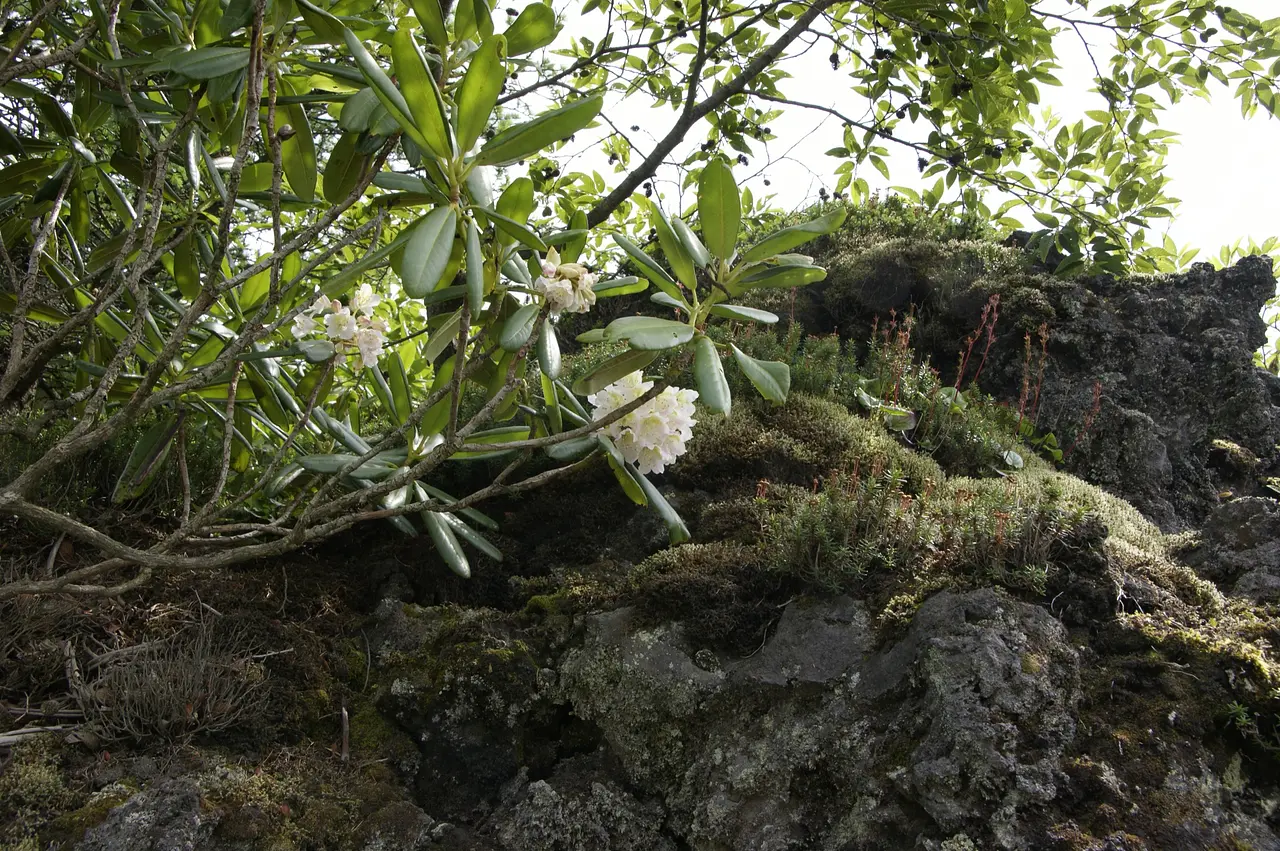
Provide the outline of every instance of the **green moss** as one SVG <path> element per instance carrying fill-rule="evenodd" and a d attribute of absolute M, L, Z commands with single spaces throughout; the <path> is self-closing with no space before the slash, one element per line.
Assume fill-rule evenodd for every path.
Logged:
<path fill-rule="evenodd" d="M 93 796 L 88 803 L 77 809 L 60 815 L 53 819 L 41 833 L 43 841 L 71 845 L 81 840 L 88 830 L 101 824 L 107 817 L 111 810 L 125 802 L 136 789 L 119 785 L 115 785 Z"/>
<path fill-rule="evenodd" d="M 13 747 L 8 765 L 0 775 L 0 848 L 19 848 L 36 842 L 51 823 L 61 815 L 84 805 L 87 797 L 84 793 L 69 787 L 63 767 L 64 748 L 55 735 L 42 735 L 25 738 Z"/>

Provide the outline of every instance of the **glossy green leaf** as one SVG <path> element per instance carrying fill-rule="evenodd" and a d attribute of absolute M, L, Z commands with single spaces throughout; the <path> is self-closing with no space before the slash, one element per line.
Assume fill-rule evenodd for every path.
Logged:
<path fill-rule="evenodd" d="M 544 409 L 547 420 L 547 427 L 550 434 L 559 434 L 563 429 L 563 418 L 554 380 L 547 375 L 544 370 L 540 372 L 540 381 L 544 403 Z"/>
<path fill-rule="evenodd" d="M 344 28 L 343 34 L 345 44 L 349 53 L 355 60 L 360 72 L 382 104 L 411 139 L 424 150 L 433 150 L 424 136 L 425 128 L 420 130 L 415 122 L 413 114 L 404 96 L 359 39 L 350 29 Z"/>
<path fill-rule="evenodd" d="M 436 549 L 448 567 L 456 574 L 464 578 L 470 578 L 471 572 L 469 563 L 461 547 L 450 526 L 440 517 L 438 512 L 422 511 L 421 516 Z"/>
<path fill-rule="evenodd" d="M 446 158 L 452 155 L 452 141 L 444 105 L 434 77 L 430 71 L 407 22 L 402 21 L 392 38 L 393 68 L 414 123 L 428 150 L 438 157 Z"/>
<path fill-rule="evenodd" d="M 843 207 L 835 211 L 806 222 L 783 229 L 767 237 L 746 251 L 741 258 L 743 263 L 765 260 L 776 255 L 785 253 L 818 237 L 833 233 L 841 227 L 847 216 L 847 210 Z"/>
<path fill-rule="evenodd" d="M 709 314 L 735 320 L 757 322 L 765 324 L 774 324 L 779 321 L 779 317 L 771 312 L 759 309 L 736 305 L 716 304 L 710 308 Z"/>
<path fill-rule="evenodd" d="M 529 339 L 535 326 L 540 309 L 540 305 L 533 303 L 523 306 L 511 314 L 506 320 L 502 328 L 498 341 L 501 348 L 509 352 L 518 351 Z"/>
<path fill-rule="evenodd" d="M 542 331 L 537 342 L 537 353 L 541 372 L 553 380 L 559 376 L 561 368 L 561 356 L 559 344 L 553 324 L 549 318 L 544 321 Z"/>
<path fill-rule="evenodd" d="M 687 343 L 692 339 L 695 331 L 691 325 L 671 320 L 645 316 L 633 316 L 616 319 L 605 328 L 605 339 L 628 341 L 633 348 L 644 350 L 659 350 L 671 348 Z"/>
<path fill-rule="evenodd" d="M 658 352 L 646 350 L 628 350 L 602 363 L 585 376 L 575 381 L 572 387 L 573 393 L 584 396 L 593 394 L 631 373 L 642 370 L 656 359 Z"/>
<path fill-rule="evenodd" d="M 710 262 L 710 255 L 704 244 L 686 223 L 677 216 L 671 220 L 671 225 L 693 262 L 700 268 L 706 268 Z"/>
<path fill-rule="evenodd" d="M 589 233 L 586 212 L 582 210 L 575 210 L 570 219 L 570 229 L 565 232 L 565 239 L 563 243 L 557 242 L 560 247 L 560 254 L 563 262 L 568 263 L 577 262 L 586 245 Z"/>
<path fill-rule="evenodd" d="M 446 28 L 443 12 L 438 0 L 409 0 L 409 4 L 428 37 L 441 52 L 447 51 L 450 41 Z"/>
<path fill-rule="evenodd" d="M 598 298 L 605 298 L 631 294 L 645 291 L 649 285 L 648 281 L 639 279 L 634 276 L 626 276 L 604 281 L 597 281 L 591 288 Z"/>
<path fill-rule="evenodd" d="M 561 107 L 544 113 L 527 122 L 514 125 L 499 133 L 485 145 L 474 160 L 479 165 L 509 165 L 536 153 L 588 126 L 596 117 L 603 105 L 603 98 L 599 95 L 574 101 Z"/>
<path fill-rule="evenodd" d="M 689 541 L 691 537 L 689 530 L 680 516 L 652 483 L 642 474 L 635 472 L 636 479 L 646 496 L 648 503 L 658 514 L 668 529 L 670 545 L 675 546 Z"/>
<path fill-rule="evenodd" d="M 349 196 L 360 183 L 370 163 L 370 158 L 358 152 L 356 148 L 358 135 L 348 133 L 341 136 L 331 152 L 323 175 L 322 190 L 324 199 L 333 204 L 338 204 Z"/>
<path fill-rule="evenodd" d="M 181 417 L 176 414 L 168 414 L 139 437 L 113 490 L 112 503 L 117 504 L 143 496 L 150 488 L 168 456 L 181 422 Z"/>
<path fill-rule="evenodd" d="M 670 267 L 674 271 L 676 279 L 691 289 L 695 289 L 697 283 L 694 262 L 684 243 L 673 229 L 671 224 L 655 203 L 650 203 L 650 224 L 657 232 L 659 243 Z"/>
<path fill-rule="evenodd" d="M 779 404 L 785 403 L 790 387 L 790 374 L 788 365 L 780 362 L 758 360 L 747 355 L 731 344 L 735 359 L 740 369 L 765 400 Z"/>
<path fill-rule="evenodd" d="M 498 230 L 515 239 L 527 247 L 540 252 L 545 252 L 549 249 L 546 244 L 534 231 L 517 221 L 492 210 L 476 207 L 477 211 L 493 221 Z"/>
<path fill-rule="evenodd" d="M 729 414 L 731 406 L 731 392 L 725 376 L 720 356 L 713 341 L 705 336 L 699 336 L 695 344 L 694 372 L 700 402 L 715 413 Z"/>
<path fill-rule="evenodd" d="M 216 46 L 198 48 L 171 58 L 167 62 L 169 70 L 193 80 L 210 80 L 217 77 L 246 69 L 249 65 L 250 51 L 247 47 Z"/>
<path fill-rule="evenodd" d="M 484 258 L 481 245 L 479 230 L 474 220 L 468 217 L 467 223 L 465 248 L 466 254 L 466 272 L 467 300 L 473 315 L 478 315 L 483 306 L 484 298 Z"/>
<path fill-rule="evenodd" d="M 331 44 L 342 44 L 344 25 L 332 14 L 306 0 L 294 0 L 306 24 L 320 41 Z"/>
<path fill-rule="evenodd" d="M 741 195 L 729 167 L 721 157 L 709 162 L 702 170 L 698 183 L 698 213 L 703 239 L 711 254 L 723 260 L 729 260 L 734 252 L 739 234 L 741 215 Z"/>
<path fill-rule="evenodd" d="M 540 2 L 534 2 L 524 8 L 516 19 L 505 32 L 509 54 L 515 56 L 528 53 L 550 44 L 555 39 L 561 28 L 557 26 L 554 12 L 550 6 Z"/>
<path fill-rule="evenodd" d="M 763 268 L 746 275 L 730 288 L 734 292 L 739 293 L 747 290 L 761 288 L 789 288 L 803 286 L 825 279 L 827 271 L 821 267 L 806 265 L 776 265 Z"/>
<path fill-rule="evenodd" d="M 544 451 L 551 459 L 559 463 L 575 462 L 587 457 L 602 448 L 594 433 L 547 446 Z"/>
<path fill-rule="evenodd" d="M 496 562 L 501 562 L 503 558 L 501 551 L 479 533 L 453 514 L 445 512 L 438 512 L 439 516 L 445 521 L 456 535 Z"/>
<path fill-rule="evenodd" d="M 459 150 L 469 152 L 487 127 L 494 109 L 506 75 L 505 58 L 507 46 L 504 36 L 496 36 L 486 40 L 471 57 L 456 96 L 457 137 Z"/>
<path fill-rule="evenodd" d="M 436 207 L 413 226 L 413 233 L 406 246 L 401 269 L 401 279 L 407 295 L 412 298 L 422 298 L 434 290 L 448 266 L 456 229 L 456 213 L 451 207 Z"/>
<path fill-rule="evenodd" d="M 299 102 L 285 107 L 284 111 L 293 134 L 281 143 L 281 157 L 284 175 L 290 188 L 297 197 L 306 202 L 314 201 L 318 173 L 316 146 L 305 106 Z M 281 88 L 287 94 L 299 94 L 297 88 L 286 78 L 281 81 Z M 277 120 L 277 132 L 281 125 Z"/>
<path fill-rule="evenodd" d="M 622 248 L 640 268 L 641 273 L 661 290 L 672 297 L 684 301 L 677 285 L 664 269 L 637 245 L 627 238 L 615 233 L 612 237 L 616 245 Z"/>
<path fill-rule="evenodd" d="M 639 483 L 639 475 L 631 465 L 627 464 L 623 456 L 614 443 L 607 437 L 599 433 L 596 437 L 598 445 L 604 449 L 607 462 L 626 495 L 637 505 L 644 506 L 648 504 L 647 495 Z"/>

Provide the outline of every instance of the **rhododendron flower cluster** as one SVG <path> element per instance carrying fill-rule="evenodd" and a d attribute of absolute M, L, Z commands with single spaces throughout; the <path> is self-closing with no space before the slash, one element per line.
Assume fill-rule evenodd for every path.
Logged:
<path fill-rule="evenodd" d="M 387 326 L 383 321 L 372 318 L 372 312 L 382 302 L 382 297 L 374 292 L 369 284 L 363 284 L 351 297 L 349 306 L 344 306 L 336 299 L 329 299 L 322 295 L 307 309 L 294 318 L 292 332 L 295 339 L 302 340 L 317 332 L 323 320 L 324 335 L 340 350 L 346 348 L 359 356 L 361 369 L 375 366 L 384 349 Z"/>
<path fill-rule="evenodd" d="M 653 399 L 603 429 L 604 433 L 612 438 L 626 461 L 637 465 L 641 473 L 660 473 L 686 451 L 686 442 L 692 438 L 692 428 L 696 423 L 694 402 L 699 395 L 696 390 L 668 387 Z M 593 418 L 599 420 L 649 391 L 653 386 L 652 382 L 644 380 L 640 371 L 629 374 L 587 398 L 594 407 Z"/>
<path fill-rule="evenodd" d="M 576 313 L 586 313 L 596 302 L 596 294 L 592 288 L 596 281 L 596 276 L 579 263 L 561 263 L 557 249 L 551 248 L 541 266 L 542 275 L 535 280 L 533 288 L 544 296 L 550 309 L 550 315 L 554 318 L 563 312 Z"/>

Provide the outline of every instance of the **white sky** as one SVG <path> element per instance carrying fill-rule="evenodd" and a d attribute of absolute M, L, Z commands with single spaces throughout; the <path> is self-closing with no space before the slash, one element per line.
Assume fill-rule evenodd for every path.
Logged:
<path fill-rule="evenodd" d="M 1258 241 L 1280 232 L 1280 173 L 1274 163 L 1280 148 L 1280 123 L 1261 110 L 1251 119 L 1244 119 L 1229 89 L 1214 87 L 1212 103 L 1188 97 L 1161 115 L 1160 126 L 1181 134 L 1171 147 L 1167 163 L 1171 194 L 1183 200 L 1167 233 L 1181 246 L 1202 248 L 1198 261 L 1215 256 L 1221 246 L 1249 236 Z M 742 181 L 759 196 L 772 193 L 776 205 L 791 210 L 817 201 L 819 187 L 834 188 L 836 160 L 823 152 L 840 144 L 839 120 L 813 111 L 791 108 L 785 116 L 768 123 L 777 138 L 767 145 L 773 162 L 763 174 Z M 860 116 L 866 105 L 849 91 L 849 79 L 844 72 L 833 72 L 828 64 L 829 42 L 819 42 L 808 54 L 787 59 L 783 66 L 793 77 L 779 86 L 787 96 L 837 108 L 854 117 Z M 1051 104 L 1064 118 L 1073 121 L 1089 109 L 1106 108 L 1102 97 L 1089 91 L 1094 72 L 1076 34 L 1067 31 L 1055 39 L 1064 86 L 1042 88 L 1042 104 Z M 651 110 L 634 104 L 606 104 L 606 113 L 621 129 L 640 124 L 642 131 L 629 134 L 642 154 L 647 152 L 646 140 L 662 136 L 672 120 L 671 109 Z M 885 180 L 869 163 L 859 173 L 875 190 L 898 184 L 919 188 L 915 151 L 889 144 L 892 181 Z M 1278 13 L 1278 0 L 1234 0 L 1233 7 L 1260 18 Z M 658 189 L 668 209 L 677 207 L 679 176 L 670 171 L 659 174 Z M 603 158 L 587 152 L 573 159 L 571 167 L 611 172 Z M 740 180 L 767 161 L 760 150 L 748 169 L 735 168 Z M 1095 45 L 1100 60 L 1110 55 L 1108 42 Z M 705 127 L 693 130 L 694 145 L 704 139 Z M 566 30 L 581 29 L 583 22 L 570 21 Z M 1159 241 L 1158 233 L 1151 233 L 1148 241 Z M 1041 6 L 1059 5 L 1053 0 Z"/>

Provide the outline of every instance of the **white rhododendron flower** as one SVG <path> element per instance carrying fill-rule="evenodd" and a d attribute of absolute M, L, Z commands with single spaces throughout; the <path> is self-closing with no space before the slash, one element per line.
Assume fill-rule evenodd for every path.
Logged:
<path fill-rule="evenodd" d="M 626 461 L 637 465 L 640 473 L 660 473 L 686 451 L 686 441 L 691 440 L 695 409 L 694 402 L 699 395 L 695 390 L 669 387 L 656 397 L 627 415 L 605 427 L 604 433 L 612 438 Z M 594 407 L 593 418 L 599 420 L 649 391 L 654 383 L 644 380 L 640 371 L 628 375 L 587 398 Z"/>
<path fill-rule="evenodd" d="M 542 275 L 535 280 L 532 288 L 545 297 L 551 316 L 556 319 L 562 312 L 575 313 L 585 313 L 595 304 L 596 295 L 592 288 L 597 278 L 578 263 L 560 263 L 560 257 L 556 249 L 551 248 L 541 266 Z"/>
<path fill-rule="evenodd" d="M 295 339 L 301 340 L 315 332 L 319 324 L 313 316 L 307 313 L 303 313 L 296 316 L 293 321 L 292 333 Z"/>
<path fill-rule="evenodd" d="M 318 316 L 328 310 L 337 310 L 341 306 L 334 300 L 330 300 L 322 294 L 317 296 L 315 301 L 305 312 L 313 316 Z"/>
<path fill-rule="evenodd" d="M 350 304 L 351 312 L 356 315 L 365 314 L 371 314 L 376 307 L 381 303 L 383 297 L 374 293 L 370 284 L 366 283 L 361 285 L 356 293 L 351 297 Z"/>
<path fill-rule="evenodd" d="M 355 336 L 357 329 L 356 319 L 347 308 L 342 308 L 336 312 L 325 316 L 326 333 L 329 338 L 337 340 L 349 341 Z"/>
<path fill-rule="evenodd" d="M 355 334 L 355 343 L 359 353 L 362 368 L 376 367 L 378 359 L 384 349 L 385 336 L 381 328 L 370 325 L 359 329 Z"/>
<path fill-rule="evenodd" d="M 539 277 L 534 284 L 535 289 L 544 295 L 550 310 L 550 314 L 553 318 L 559 316 L 563 312 L 586 312 L 577 308 L 577 298 L 573 284 L 567 280 Z"/>

